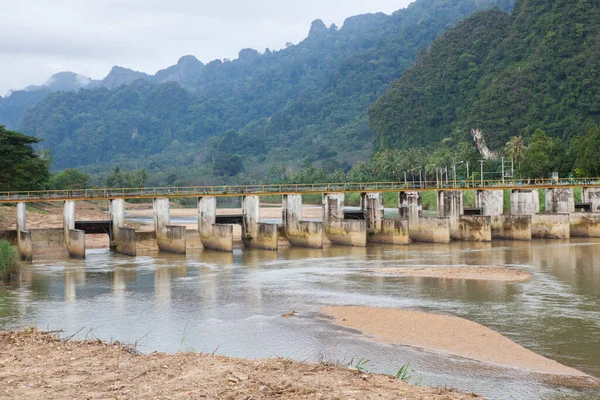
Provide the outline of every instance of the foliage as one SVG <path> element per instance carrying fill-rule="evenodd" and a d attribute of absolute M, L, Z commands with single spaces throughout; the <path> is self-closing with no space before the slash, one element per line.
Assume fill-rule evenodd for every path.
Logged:
<path fill-rule="evenodd" d="M 20 263 L 16 249 L 12 246 L 5 240 L 1 239 L 0 242 L 0 281 L 5 281 L 9 280 L 17 275 L 20 269 Z"/>
<path fill-rule="evenodd" d="M 412 372 L 413 372 L 410 368 L 410 361 L 406 364 L 402 365 L 396 373 L 395 375 L 396 379 L 398 379 L 407 382 L 411 380 L 413 375 Z"/>
<path fill-rule="evenodd" d="M 62 190 L 89 188 L 91 179 L 90 175 L 83 173 L 76 169 L 67 169 L 52 175 L 49 181 L 48 187 L 49 189 Z"/>
<path fill-rule="evenodd" d="M 367 372 L 367 364 L 371 363 L 370 362 L 370 360 L 364 358 L 360 358 L 354 366 L 359 372 Z"/>
<path fill-rule="evenodd" d="M 44 188 L 48 181 L 50 175 L 49 170 L 49 166 L 50 160 L 45 154 L 41 154 L 33 150 L 31 146 L 36 143 L 40 143 L 39 139 L 12 131 L 7 130 L 0 124 L 0 191 L 36 190 Z"/>
<path fill-rule="evenodd" d="M 600 37 L 600 4 L 586 0 L 568 1 L 518 0 L 512 15 L 508 15 L 496 9 L 475 13 L 434 41 L 430 48 L 420 54 L 414 66 L 407 70 L 369 110 L 370 125 L 378 137 L 374 144 L 380 148 L 398 149 L 440 144 L 443 140 L 467 138 L 474 127 L 483 132 L 489 148 L 501 150 L 504 144 L 507 157 L 522 165 L 521 174 L 532 177 L 546 176 L 555 170 L 567 175 L 574 167 L 580 175 L 597 174 L 600 154 L 596 128 L 600 122 L 600 68 L 600 53 L 596 50 Z M 528 140 L 533 149 L 524 149 Z M 544 138 L 537 129 L 545 131 Z"/>
<path fill-rule="evenodd" d="M 117 165 L 112 171 L 112 173 L 107 176 L 104 181 L 106 187 L 113 188 L 141 188 L 145 187 L 148 179 L 148 175 L 145 170 L 129 171 L 123 172 Z"/>
<path fill-rule="evenodd" d="M 367 160 L 373 136 L 367 121 L 367 107 L 383 94 L 388 84 L 413 63 L 418 51 L 426 47 L 450 26 L 476 10 L 496 5 L 509 10 L 514 0 L 419 0 L 389 16 L 381 13 L 356 16 L 347 19 L 342 28 L 325 27 L 321 21 L 315 21 L 308 37 L 297 45 L 291 45 L 282 50 L 259 52 L 247 49 L 241 51 L 238 59 L 231 61 L 216 60 L 206 64 L 186 58 L 152 77 L 121 70 L 138 80 L 130 84 L 69 92 L 55 92 L 27 111 L 20 126 L 23 131 L 45 140 L 40 146 L 53 152 L 53 169 L 78 167 L 86 172 L 104 173 L 117 165 L 130 169 L 142 168 L 156 175 L 170 167 L 184 166 L 201 170 L 206 166 L 213 178 L 235 174 L 241 178 L 248 170 L 262 179 L 264 159 L 273 162 L 284 161 L 293 166 L 317 164 L 332 169 L 347 169 L 348 164 Z M 238 157 L 244 157 L 243 170 Z"/>

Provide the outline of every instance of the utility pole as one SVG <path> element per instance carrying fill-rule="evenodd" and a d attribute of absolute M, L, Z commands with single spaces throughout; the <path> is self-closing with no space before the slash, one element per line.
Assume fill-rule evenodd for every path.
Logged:
<path fill-rule="evenodd" d="M 502 165 L 502 183 L 504 186 L 505 181 L 504 172 L 504 157 L 501 157 Z"/>
<path fill-rule="evenodd" d="M 456 164 L 453 164 L 453 178 L 454 182 L 453 183 L 453 187 L 456 187 Z"/>
<path fill-rule="evenodd" d="M 483 173 L 483 166 L 484 160 L 479 160 L 481 168 L 481 186 L 482 188 L 484 184 Z"/>

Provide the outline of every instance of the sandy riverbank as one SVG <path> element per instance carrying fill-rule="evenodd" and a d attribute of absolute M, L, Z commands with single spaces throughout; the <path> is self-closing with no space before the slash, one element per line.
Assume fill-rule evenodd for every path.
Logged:
<path fill-rule="evenodd" d="M 573 368 L 568 367 L 528 350 L 500 334 L 484 326 L 462 318 L 421 312 L 381 308 L 346 306 L 324 307 L 319 311 L 333 318 L 336 325 L 359 330 L 368 335 L 372 335 L 379 341 L 428 349 L 492 364 L 523 369 L 533 372 L 573 377 L 573 384 L 580 384 L 586 386 L 600 387 L 600 382 Z"/>
<path fill-rule="evenodd" d="M 532 274 L 524 271 L 510 268 L 500 267 L 464 266 L 456 267 L 428 267 L 412 268 L 408 267 L 394 268 L 376 268 L 367 270 L 367 272 L 404 276 L 427 277 L 450 279 L 483 280 L 510 282 L 524 282 L 532 278 Z"/>
<path fill-rule="evenodd" d="M 366 399 L 447 400 L 465 400 L 479 397 L 440 388 L 415 387 L 388 376 L 364 373 L 342 367 L 303 363 L 281 359 L 249 360 L 207 355 L 199 353 L 181 353 L 173 354 L 153 353 L 145 355 L 132 354 L 123 346 L 95 341 L 82 342 L 61 340 L 47 334 L 29 330 L 24 332 L 0 332 L 0 398 L 32 399 L 98 398 L 123 399 L 182 399 L 191 400 L 203 398 L 236 399 L 270 399 L 274 398 L 325 399 L 355 398 Z"/>

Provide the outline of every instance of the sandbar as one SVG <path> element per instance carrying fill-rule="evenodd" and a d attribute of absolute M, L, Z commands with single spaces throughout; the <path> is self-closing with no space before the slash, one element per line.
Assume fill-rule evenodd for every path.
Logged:
<path fill-rule="evenodd" d="M 503 267 L 464 266 L 458 266 L 456 267 L 420 267 L 414 268 L 410 267 L 388 268 L 375 268 L 367 270 L 368 272 L 406 276 L 427 277 L 449 279 L 482 280 L 512 282 L 524 282 L 532 278 L 532 274 L 521 270 Z"/>

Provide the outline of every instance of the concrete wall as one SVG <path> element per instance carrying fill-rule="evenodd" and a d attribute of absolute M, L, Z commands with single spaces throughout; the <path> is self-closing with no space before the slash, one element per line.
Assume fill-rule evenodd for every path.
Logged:
<path fill-rule="evenodd" d="M 117 240 L 119 236 L 120 230 L 124 225 L 124 219 L 125 221 L 124 212 L 125 208 L 123 199 L 110 199 L 109 202 L 109 210 L 111 225 L 112 234 L 110 238 L 110 248 L 115 249 L 117 248 Z"/>
<path fill-rule="evenodd" d="M 302 199 L 301 195 L 294 194 L 282 195 L 282 215 L 283 231 L 290 244 L 294 246 L 314 248 L 322 248 L 323 244 L 323 223 L 319 222 L 302 221 Z"/>
<path fill-rule="evenodd" d="M 530 215 L 499 215 L 491 217 L 491 227 L 492 239 L 498 239 L 521 240 L 530 241 L 532 238 L 531 219 L 532 219 Z"/>
<path fill-rule="evenodd" d="M 482 215 L 489 216 L 503 215 L 503 205 L 504 194 L 503 190 L 477 190 L 475 200 L 475 207 L 482 209 Z"/>
<path fill-rule="evenodd" d="M 168 198 L 153 198 L 153 208 L 154 226 L 156 234 L 156 240 L 160 251 L 170 252 L 178 254 L 186 254 L 186 228 L 182 226 L 174 226 L 170 225 L 170 202 Z"/>
<path fill-rule="evenodd" d="M 409 231 L 410 239 L 418 242 L 441 243 L 450 243 L 450 227 L 448 218 L 419 218 L 417 223 L 413 223 L 409 220 Z"/>
<path fill-rule="evenodd" d="M 539 214 L 535 215 L 532 215 L 532 237 L 537 238 L 566 239 L 570 239 L 570 221 L 569 214 Z"/>
<path fill-rule="evenodd" d="M 511 191 L 510 198 L 510 206 L 511 214 L 516 215 L 532 215 L 540 213 L 539 200 L 539 194 L 537 189 L 516 189 Z"/>
<path fill-rule="evenodd" d="M 365 247 L 367 243 L 367 228 L 366 221 L 356 220 L 344 220 L 344 193 L 329 193 L 323 195 L 323 229 L 327 237 L 332 244 Z"/>
<path fill-rule="evenodd" d="M 582 188 L 582 203 L 591 203 L 591 212 L 600 212 L 600 188 Z"/>
<path fill-rule="evenodd" d="M 136 253 L 150 252 L 159 251 L 158 243 L 156 239 L 156 231 L 136 231 Z"/>
<path fill-rule="evenodd" d="M 489 242 L 492 240 L 491 220 L 491 216 L 460 216 L 458 219 L 458 240 L 468 241 Z"/>
<path fill-rule="evenodd" d="M 119 234 L 115 244 L 117 252 L 122 254 L 134 256 L 137 254 L 137 242 L 136 233 L 135 229 L 129 228 L 119 227 Z"/>
<path fill-rule="evenodd" d="M 260 205 L 258 196 L 245 196 L 242 200 L 242 206 L 244 221 L 242 228 L 242 241 L 246 247 L 257 248 L 271 250 L 277 250 L 278 246 L 278 229 L 277 224 L 260 223 Z"/>
<path fill-rule="evenodd" d="M 449 218 L 450 236 L 452 239 L 461 240 L 462 237 L 460 232 L 459 217 L 464 214 L 464 202 L 463 200 L 464 196 L 462 191 L 450 190 L 445 191 L 437 191 L 437 210 L 438 218 Z"/>
<path fill-rule="evenodd" d="M 409 225 L 412 223 L 417 225 L 419 218 L 423 217 L 422 216 L 422 198 L 420 192 L 409 191 L 405 192 L 398 192 L 399 204 L 399 216 L 401 220 L 407 218 L 409 221 Z"/>
<path fill-rule="evenodd" d="M 573 189 L 569 188 L 552 188 L 546 189 L 545 204 L 545 212 L 550 213 L 571 213 L 575 212 L 575 203 L 574 198 Z"/>
<path fill-rule="evenodd" d="M 216 225 L 216 197 L 210 196 L 198 198 L 198 228 L 200 239 L 205 249 L 220 251 L 233 251 L 233 225 Z"/>
<path fill-rule="evenodd" d="M 186 246 L 187 250 L 196 250 L 203 249 L 202 241 L 201 241 L 198 230 L 196 230 L 188 229 L 186 233 Z"/>
<path fill-rule="evenodd" d="M 52 245 L 59 245 L 63 246 L 66 244 L 64 232 L 64 228 L 47 228 L 43 229 L 31 229 L 32 239 L 35 244 Z"/>
<path fill-rule="evenodd" d="M 600 213 L 571 213 L 570 216 L 570 235 L 578 237 L 600 237 Z"/>

